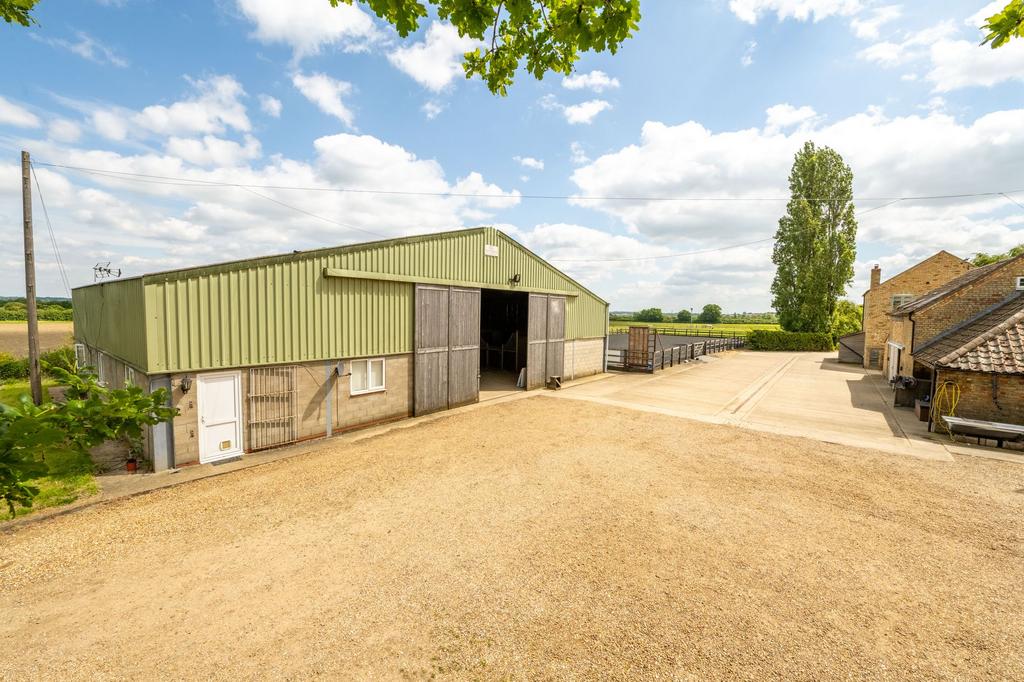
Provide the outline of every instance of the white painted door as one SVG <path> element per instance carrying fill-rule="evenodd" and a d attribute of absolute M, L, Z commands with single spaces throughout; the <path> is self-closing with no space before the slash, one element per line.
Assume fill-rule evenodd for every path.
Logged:
<path fill-rule="evenodd" d="M 900 361 L 902 346 L 890 342 L 887 349 L 888 353 L 888 359 L 887 378 L 890 382 L 895 379 L 895 377 L 899 375 Z"/>
<path fill-rule="evenodd" d="M 201 463 L 208 463 L 239 456 L 243 453 L 242 436 L 241 385 L 241 375 L 237 372 L 198 375 L 196 381 L 200 428 L 199 454 Z"/>

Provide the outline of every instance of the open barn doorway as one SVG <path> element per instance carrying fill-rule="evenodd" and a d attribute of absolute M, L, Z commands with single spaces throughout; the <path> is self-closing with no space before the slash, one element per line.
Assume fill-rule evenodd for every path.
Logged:
<path fill-rule="evenodd" d="M 527 363 L 527 331 L 529 300 L 527 293 L 482 289 L 481 297 L 480 401 L 501 396 L 517 390 L 517 382 Z"/>

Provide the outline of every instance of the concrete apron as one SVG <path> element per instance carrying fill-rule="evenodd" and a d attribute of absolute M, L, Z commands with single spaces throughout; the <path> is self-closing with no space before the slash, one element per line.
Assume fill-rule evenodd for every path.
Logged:
<path fill-rule="evenodd" d="M 794 436 L 936 461 L 953 462 L 951 450 L 908 410 L 893 409 L 884 379 L 863 369 L 829 365 L 826 354 L 790 353 L 757 353 L 742 350 L 705 358 L 654 374 L 621 374 L 601 383 L 569 388 L 555 395 L 562 399 L 584 400 L 613 406 L 784 435 Z"/>

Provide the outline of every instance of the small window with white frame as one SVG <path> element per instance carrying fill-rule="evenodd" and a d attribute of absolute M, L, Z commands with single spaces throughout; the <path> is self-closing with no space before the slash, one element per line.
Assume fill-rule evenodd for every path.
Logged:
<path fill-rule="evenodd" d="M 895 294 L 891 297 L 892 311 L 914 300 L 915 296 L 913 294 L 905 293 Z"/>
<path fill-rule="evenodd" d="M 350 361 L 351 372 L 350 383 L 350 395 L 356 395 L 377 392 L 385 390 L 385 362 L 383 358 L 367 359 Z"/>

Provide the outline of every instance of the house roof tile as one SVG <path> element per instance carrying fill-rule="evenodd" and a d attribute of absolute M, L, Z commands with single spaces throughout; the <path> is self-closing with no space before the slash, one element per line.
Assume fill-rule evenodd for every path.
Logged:
<path fill-rule="evenodd" d="M 931 366 L 953 369 L 1006 374 L 1024 374 L 1024 294 L 1018 294 L 994 309 L 965 323 L 927 345 L 915 353 L 915 359 Z"/>

